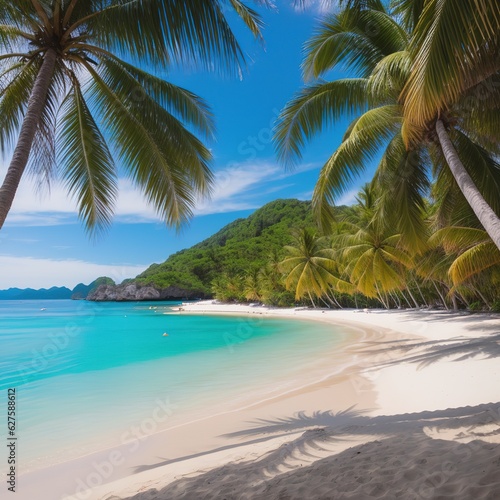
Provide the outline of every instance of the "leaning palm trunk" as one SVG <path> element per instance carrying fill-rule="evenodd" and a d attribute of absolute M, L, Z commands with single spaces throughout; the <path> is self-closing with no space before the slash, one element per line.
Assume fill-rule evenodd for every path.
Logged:
<path fill-rule="evenodd" d="M 55 50 L 51 49 L 46 52 L 42 65 L 38 74 L 30 97 L 28 103 L 27 111 L 22 124 L 19 137 L 13 156 L 3 183 L 0 189 L 0 229 L 2 228 L 8 213 L 11 207 L 22 176 L 26 167 L 37 128 L 42 115 L 48 91 L 55 66 L 56 58 L 56 54 Z"/>
<path fill-rule="evenodd" d="M 497 247 L 500 249 L 500 219 L 486 202 L 461 162 L 441 120 L 436 121 L 436 130 L 442 150 L 452 174 L 464 196 L 484 228 Z"/>

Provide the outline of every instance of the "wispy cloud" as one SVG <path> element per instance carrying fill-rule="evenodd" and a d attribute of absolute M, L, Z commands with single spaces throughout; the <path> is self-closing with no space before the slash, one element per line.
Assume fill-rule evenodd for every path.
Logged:
<path fill-rule="evenodd" d="M 125 279 L 134 277 L 145 269 L 148 265 L 135 265 L 99 264 L 78 260 L 60 260 L 0 255 L 0 267 L 3 271 L 0 275 L 0 290 L 12 287 L 27 288 L 45 288 L 53 286 L 66 286 L 71 289 L 81 282 L 87 284 L 100 276 L 109 276 L 118 283 Z"/>
<path fill-rule="evenodd" d="M 356 197 L 359 191 L 359 189 L 355 189 L 347 192 L 336 201 L 336 205 L 338 206 L 343 205 L 353 205 L 356 201 L 355 197 Z"/>
<path fill-rule="evenodd" d="M 318 167 L 312 164 L 304 164 L 292 171 L 285 171 L 282 167 L 271 161 L 250 161 L 241 163 L 234 163 L 215 172 L 215 185 L 211 198 L 199 201 L 195 209 L 196 215 L 232 212 L 257 208 L 267 201 L 265 195 L 284 190 L 293 186 L 293 176 Z M 77 203 L 69 197 L 63 185 L 59 183 L 53 183 L 50 192 L 37 192 L 33 183 L 27 179 L 22 182 L 6 223 L 21 226 L 49 226 L 73 223 L 77 220 Z M 128 223 L 137 223 L 160 220 L 155 211 L 145 200 L 140 192 L 128 178 L 120 178 L 119 183 L 119 193 L 115 208 L 115 220 Z M 286 183 L 282 183 L 283 179 L 291 179 Z"/>
<path fill-rule="evenodd" d="M 297 12 L 305 12 L 312 11 L 316 13 L 324 14 L 330 12 L 334 12 L 337 7 L 336 3 L 332 0 L 303 0 L 294 2 L 293 7 Z"/>
<path fill-rule="evenodd" d="M 215 172 L 215 186 L 211 198 L 207 200 L 200 201 L 197 206 L 195 212 L 198 215 L 206 215 L 210 214 L 250 209 L 260 206 L 260 199 L 263 185 L 276 177 L 281 169 L 276 164 L 268 163 L 252 163 L 235 164 L 222 170 Z M 259 192 L 255 192 L 255 188 L 259 188 Z"/>

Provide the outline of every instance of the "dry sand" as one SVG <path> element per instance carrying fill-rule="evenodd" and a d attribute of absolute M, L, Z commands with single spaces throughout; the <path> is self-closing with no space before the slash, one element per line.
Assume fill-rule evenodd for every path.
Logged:
<path fill-rule="evenodd" d="M 275 315 L 357 326 L 359 330 L 343 353 L 346 364 L 339 374 L 326 371 L 323 379 L 300 389 L 249 405 L 237 411 L 226 412 L 147 436 L 134 450 L 129 444 L 19 477 L 23 488 L 17 498 L 100 500 L 254 499 L 291 500 L 402 498 L 500 499 L 500 316 L 421 311 L 353 311 L 287 310 L 200 302 L 184 306 L 180 314 L 204 314 Z M 97 485 L 91 490 L 85 490 L 85 485 Z"/>

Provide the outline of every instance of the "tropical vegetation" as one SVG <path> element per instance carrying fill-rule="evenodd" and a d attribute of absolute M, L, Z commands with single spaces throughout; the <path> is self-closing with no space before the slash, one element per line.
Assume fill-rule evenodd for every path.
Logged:
<path fill-rule="evenodd" d="M 371 210 L 364 209 L 364 224 L 351 227 L 350 234 L 335 236 L 342 259 L 347 259 L 345 271 L 361 293 L 375 297 L 386 306 L 398 302 L 396 291 L 405 287 L 397 277 L 410 275 L 417 286 L 419 275 L 435 288 L 443 304 L 450 299 L 456 308 L 458 299 L 465 305 L 471 294 L 490 306 L 497 290 L 496 268 L 500 254 L 500 166 L 498 162 L 500 119 L 499 65 L 500 5 L 494 1 L 453 2 L 446 0 L 347 0 L 339 2 L 341 9 L 325 16 L 306 46 L 303 67 L 304 77 L 309 83 L 289 101 L 280 115 L 275 134 L 278 156 L 286 165 L 299 161 L 306 143 L 325 127 L 348 117 L 352 118 L 340 143 L 322 168 L 313 196 L 313 208 L 324 236 L 340 230 L 332 217 L 332 205 L 350 186 L 353 179 L 361 177 L 371 166 L 376 165 L 371 184 L 363 193 L 371 198 Z M 350 78 L 323 79 L 340 70 L 349 72 Z M 407 289 L 412 302 L 416 303 L 414 290 Z"/>
<path fill-rule="evenodd" d="M 152 285 L 159 289 L 178 286 L 201 297 L 213 297 L 223 301 L 254 302 L 277 306 L 308 306 L 328 308 L 354 307 L 395 308 L 421 308 L 496 310 L 500 309 L 500 253 L 483 230 L 451 226 L 436 230 L 436 206 L 428 204 L 425 213 L 425 222 L 430 228 L 426 251 L 418 254 L 400 246 L 401 234 L 377 223 L 375 217 L 377 195 L 368 184 L 358 193 L 356 205 L 335 208 L 336 220 L 329 235 L 320 235 L 312 215 L 310 202 L 294 200 L 277 200 L 266 205 L 245 219 L 238 219 L 201 243 L 172 255 L 163 264 L 154 264 L 133 281 L 143 285 Z M 476 253 L 485 254 L 483 268 L 477 265 Z"/>

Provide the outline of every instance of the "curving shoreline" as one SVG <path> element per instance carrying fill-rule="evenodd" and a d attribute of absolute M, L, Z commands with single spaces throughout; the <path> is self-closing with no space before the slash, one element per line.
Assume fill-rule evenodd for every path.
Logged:
<path fill-rule="evenodd" d="M 103 499 L 132 497 L 136 500 L 155 498 L 191 498 L 180 496 L 157 496 L 146 490 L 178 487 L 177 481 L 188 481 L 185 477 L 204 470 L 204 485 L 194 484 L 183 485 L 194 496 L 204 494 L 227 495 L 228 480 L 217 487 L 218 468 L 231 463 L 251 460 L 260 463 L 284 446 L 299 450 L 314 428 L 322 428 L 324 442 L 314 461 L 304 456 L 299 458 L 312 477 L 321 467 L 322 460 L 341 457 L 351 448 L 373 441 L 373 426 L 368 426 L 365 432 L 342 431 L 342 441 L 331 444 L 326 438 L 331 430 L 350 424 L 362 428 L 371 419 L 394 417 L 395 423 L 386 425 L 383 437 L 398 433 L 399 420 L 395 416 L 409 414 L 419 415 L 424 411 L 444 411 L 449 408 L 460 408 L 488 403 L 486 407 L 478 407 L 478 416 L 489 411 L 494 416 L 500 399 L 495 380 L 499 379 L 498 360 L 470 358 L 455 362 L 439 357 L 439 346 L 428 342 L 446 342 L 459 335 L 475 338 L 477 352 L 487 344 L 489 337 L 500 331 L 500 318 L 492 316 L 468 316 L 420 311 L 390 312 L 287 310 L 245 306 L 216 304 L 207 301 L 183 305 L 180 314 L 215 314 L 260 315 L 327 322 L 359 328 L 362 332 L 346 350 L 351 360 L 341 373 L 329 376 L 325 370 L 325 379 L 234 411 L 214 416 L 160 433 L 141 443 L 141 450 L 132 457 L 138 470 L 130 467 L 118 475 L 119 466 L 96 488 L 67 498 Z M 451 439 L 454 431 L 443 427 L 433 432 L 417 426 L 403 435 L 409 439 L 412 435 L 422 446 L 435 445 L 434 434 Z M 74 461 L 46 471 L 47 481 L 51 481 L 52 473 L 84 477 L 89 465 L 89 457 L 80 461 Z M 161 440 L 169 445 L 168 456 L 158 461 L 158 445 Z M 90 457 L 90 462 L 101 464 L 110 458 L 110 450 L 103 454 Z M 481 417 L 468 416 L 471 429 L 481 424 Z M 305 483 L 302 477 L 291 489 L 291 498 Z M 242 477 L 237 490 L 246 491 L 246 473 Z M 326 483 L 317 473 L 317 487 L 321 489 Z M 254 429 L 259 422 L 269 422 L 261 429 Z M 281 475 L 270 476 L 268 486 Z M 212 478 L 213 490 L 207 485 L 207 478 Z M 465 356 L 459 348 L 454 358 Z M 493 433 L 489 440 L 495 443 L 498 436 Z M 401 363 L 406 358 L 417 358 L 410 362 Z M 410 350 L 405 347 L 412 343 L 417 346 Z M 437 347 L 437 352 L 426 353 L 431 348 Z M 32 477 L 39 485 L 41 478 Z M 391 446 L 400 446 L 402 439 Z M 490 427 L 497 424 L 488 421 Z M 240 467 L 247 470 L 248 464 Z"/>

